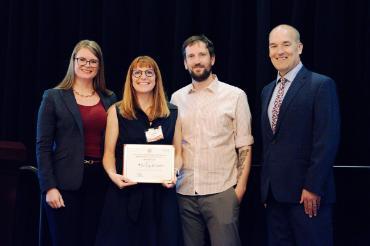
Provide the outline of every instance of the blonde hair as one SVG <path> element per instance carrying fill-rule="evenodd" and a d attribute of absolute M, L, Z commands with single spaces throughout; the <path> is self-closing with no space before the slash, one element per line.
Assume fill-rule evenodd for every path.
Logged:
<path fill-rule="evenodd" d="M 149 120 L 153 120 L 157 118 L 168 117 L 170 114 L 164 90 L 162 78 L 159 68 L 156 62 L 151 57 L 147 56 L 139 56 L 133 60 L 129 67 L 126 77 L 123 94 L 123 99 L 119 103 L 120 112 L 122 116 L 128 119 L 137 119 L 135 111 L 135 108 L 139 108 L 136 94 L 133 86 L 132 79 L 132 73 L 135 68 L 140 67 L 148 67 L 153 69 L 155 73 L 155 85 L 153 89 L 153 104 L 150 109 L 148 116 Z"/>
<path fill-rule="evenodd" d="M 74 69 L 75 57 L 79 50 L 85 48 L 92 52 L 97 58 L 99 62 L 97 75 L 93 78 L 93 88 L 97 91 L 102 92 L 109 95 L 112 93 L 106 87 L 104 73 L 104 66 L 103 55 L 100 47 L 95 41 L 87 40 L 82 40 L 76 44 L 71 55 L 67 72 L 64 78 L 55 88 L 68 90 L 72 88 L 75 78 L 75 73 Z"/>

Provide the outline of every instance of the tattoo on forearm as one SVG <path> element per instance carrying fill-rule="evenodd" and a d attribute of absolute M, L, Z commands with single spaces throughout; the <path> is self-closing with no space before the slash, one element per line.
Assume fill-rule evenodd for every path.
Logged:
<path fill-rule="evenodd" d="M 238 156 L 239 161 L 238 162 L 238 172 L 237 179 L 238 181 L 243 172 L 245 165 L 245 160 L 249 152 L 249 149 L 243 149 L 239 151 Z"/>

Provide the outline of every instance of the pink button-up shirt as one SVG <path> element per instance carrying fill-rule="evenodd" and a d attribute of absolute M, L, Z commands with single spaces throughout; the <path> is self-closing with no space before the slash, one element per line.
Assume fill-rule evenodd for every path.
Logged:
<path fill-rule="evenodd" d="M 181 123 L 182 135 L 183 165 L 177 183 L 177 192 L 184 195 L 204 195 L 218 193 L 226 190 L 237 183 L 237 164 L 238 160 L 237 149 L 246 146 L 253 144 L 253 138 L 251 134 L 251 116 L 246 94 L 239 88 L 220 82 L 215 76 L 215 80 L 206 88 L 199 90 L 195 90 L 192 84 L 188 85 L 172 94 L 171 103 L 178 106 L 179 118 Z"/>

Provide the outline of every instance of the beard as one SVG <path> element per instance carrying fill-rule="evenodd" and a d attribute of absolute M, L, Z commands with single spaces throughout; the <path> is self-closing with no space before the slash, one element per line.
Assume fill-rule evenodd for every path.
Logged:
<path fill-rule="evenodd" d="M 204 71 L 200 74 L 195 74 L 192 69 L 191 71 L 189 68 L 189 70 L 190 74 L 193 80 L 199 82 L 205 81 L 210 75 L 212 71 L 211 67 L 209 68 L 204 67 Z"/>

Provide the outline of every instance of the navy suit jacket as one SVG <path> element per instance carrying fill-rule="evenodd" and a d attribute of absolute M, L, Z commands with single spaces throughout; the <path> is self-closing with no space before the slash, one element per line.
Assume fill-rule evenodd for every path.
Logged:
<path fill-rule="evenodd" d="M 333 203 L 335 199 L 335 190 L 333 174 L 333 165 L 339 141 L 340 121 L 338 101 L 335 83 L 331 78 L 309 71 L 303 66 L 292 83 L 283 100 L 277 122 L 275 135 L 272 131 L 267 113 L 270 100 L 276 84 L 276 80 L 265 86 L 261 94 L 262 106 L 261 124 L 263 145 L 263 162 L 261 176 L 261 196 L 263 203 L 267 200 L 269 188 L 277 202 L 296 203 L 300 201 L 303 188 L 320 195 L 322 203 Z"/>
<path fill-rule="evenodd" d="M 36 154 L 38 166 L 38 174 L 41 191 L 44 192 L 52 188 L 56 188 L 64 190 L 76 190 L 81 186 L 83 177 L 84 141 L 84 132 L 80 112 L 72 90 L 54 89 L 45 90 L 38 114 L 36 144 Z M 100 99 L 106 111 L 109 106 L 116 102 L 116 97 L 114 93 L 110 95 L 99 93 Z M 101 136 L 104 137 L 104 131 Z"/>

